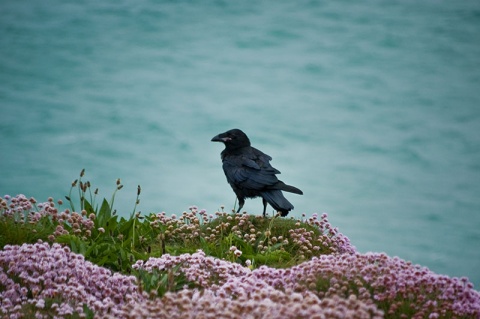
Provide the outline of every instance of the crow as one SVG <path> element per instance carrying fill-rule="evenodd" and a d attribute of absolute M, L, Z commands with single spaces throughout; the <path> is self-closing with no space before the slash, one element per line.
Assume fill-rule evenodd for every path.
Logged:
<path fill-rule="evenodd" d="M 233 129 L 213 137 L 211 141 L 224 143 L 225 148 L 221 153 L 221 157 L 223 164 L 223 169 L 228 182 L 239 200 L 239 206 L 237 213 L 241 210 L 245 202 L 245 198 L 263 197 L 263 215 L 265 217 L 267 202 L 277 211 L 281 213 L 281 216 L 286 216 L 294 207 L 283 195 L 282 190 L 288 192 L 294 193 L 302 195 L 303 193 L 300 189 L 286 184 L 276 178 L 276 174 L 280 174 L 280 171 L 271 166 L 269 162 L 273 159 L 270 156 L 251 146 L 250 141 L 246 134 L 242 131 L 238 129 Z"/>

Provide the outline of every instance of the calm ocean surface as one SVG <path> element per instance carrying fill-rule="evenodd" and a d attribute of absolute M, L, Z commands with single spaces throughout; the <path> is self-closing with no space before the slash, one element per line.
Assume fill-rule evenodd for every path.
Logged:
<path fill-rule="evenodd" d="M 127 216 L 133 209 L 138 183 L 142 188 L 140 210 L 144 213 L 163 211 L 178 214 L 195 204 L 213 214 L 222 205 L 233 209 L 235 197 L 224 177 L 219 156 L 223 146 L 209 141 L 214 135 L 234 127 L 244 129 L 254 145 L 273 157 L 272 165 L 282 171 L 281 179 L 304 190 L 304 196 L 286 194 L 295 206 L 294 215 L 328 212 L 330 221 L 362 252 L 384 252 L 426 266 L 440 274 L 469 277 L 479 290 L 480 279 L 480 1 L 403 1 L 150 1 L 0 1 L 0 196 L 22 193 L 43 202 L 50 196 L 63 199 L 82 168 L 86 168 L 86 179 L 100 189 L 100 195 L 110 198 L 119 177 L 125 186 L 117 195 L 116 209 Z M 250 213 L 261 214 L 261 199 L 248 200 L 244 208 Z"/>

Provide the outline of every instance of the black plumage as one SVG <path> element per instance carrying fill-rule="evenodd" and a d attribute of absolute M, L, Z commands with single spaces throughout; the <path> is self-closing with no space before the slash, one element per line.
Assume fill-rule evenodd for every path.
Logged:
<path fill-rule="evenodd" d="M 294 207 L 283 195 L 282 191 L 300 194 L 304 194 L 301 190 L 295 187 L 285 184 L 275 176 L 281 172 L 270 165 L 271 157 L 250 145 L 250 141 L 244 132 L 238 129 L 233 129 L 216 136 L 210 141 L 221 142 L 225 144 L 225 148 L 221 153 L 221 157 L 223 164 L 223 169 L 228 182 L 231 186 L 239 201 L 239 207 L 237 211 L 238 213 L 244 205 L 246 198 L 262 197 L 263 201 L 263 214 L 265 217 L 267 203 L 271 205 L 275 210 L 281 213 L 281 216 L 286 216 Z"/>

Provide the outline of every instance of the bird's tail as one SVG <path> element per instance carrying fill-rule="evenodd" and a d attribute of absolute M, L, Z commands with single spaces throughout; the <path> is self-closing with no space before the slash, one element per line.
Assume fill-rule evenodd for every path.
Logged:
<path fill-rule="evenodd" d="M 275 186 L 276 188 L 284 191 L 293 193 L 303 195 L 303 192 L 299 189 L 293 186 L 285 184 L 284 182 L 280 181 L 279 180 Z"/>
<path fill-rule="evenodd" d="M 262 192 L 261 194 L 262 198 L 266 200 L 275 210 L 281 212 L 281 216 L 285 216 L 295 207 L 285 198 L 280 190 L 270 190 L 272 191 Z"/>

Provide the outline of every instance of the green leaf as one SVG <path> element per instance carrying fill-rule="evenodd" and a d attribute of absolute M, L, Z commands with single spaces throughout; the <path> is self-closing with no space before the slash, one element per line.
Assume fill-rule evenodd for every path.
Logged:
<path fill-rule="evenodd" d="M 94 215 L 95 213 L 95 212 L 93 208 L 90 203 L 86 200 L 85 201 L 85 205 L 84 209 L 87 211 L 87 215 L 89 215 L 93 213 Z"/>
<path fill-rule="evenodd" d="M 101 207 L 96 219 L 97 224 L 95 225 L 98 227 L 105 227 L 108 220 L 110 220 L 111 216 L 111 209 L 106 199 L 104 199 L 102 203 Z"/>
<path fill-rule="evenodd" d="M 117 220 L 117 216 L 112 216 L 107 222 L 105 226 L 105 229 L 106 233 L 114 232 L 117 228 L 118 222 Z"/>
<path fill-rule="evenodd" d="M 129 219 L 131 220 L 126 221 L 122 217 L 120 224 L 120 225 L 118 228 L 119 234 L 120 232 L 123 236 L 124 235 L 125 240 L 129 238 L 134 223 L 134 219 Z"/>
<path fill-rule="evenodd" d="M 93 319 L 95 314 L 93 310 L 90 309 L 86 303 L 83 305 L 83 309 L 84 313 L 85 314 L 87 319 Z"/>

